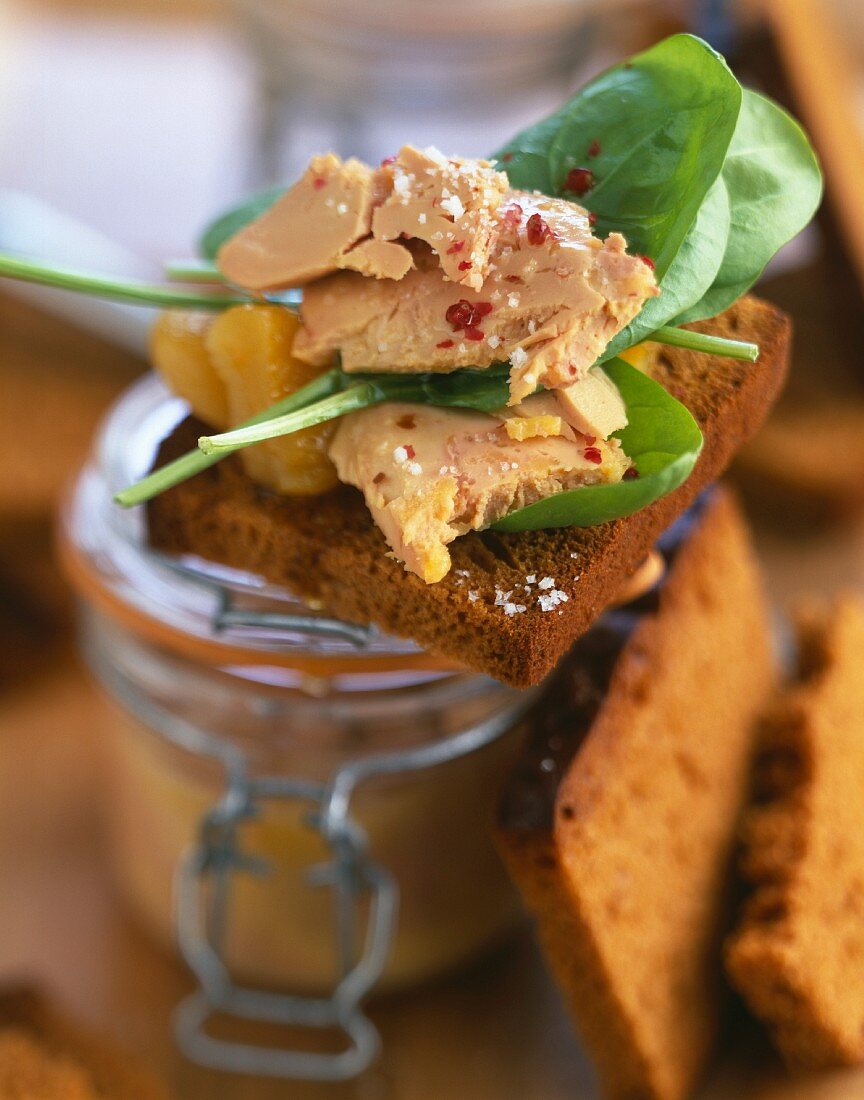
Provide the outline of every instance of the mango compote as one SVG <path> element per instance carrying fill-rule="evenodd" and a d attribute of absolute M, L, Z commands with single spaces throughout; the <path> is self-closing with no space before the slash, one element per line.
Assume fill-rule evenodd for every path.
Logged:
<path fill-rule="evenodd" d="M 154 328 L 151 345 L 153 363 L 171 390 L 189 403 L 195 413 L 213 427 L 224 429 L 236 426 L 311 381 L 322 371 L 292 357 L 292 346 L 300 324 L 296 315 L 281 306 L 252 304 L 234 307 L 212 319 L 197 313 L 170 311 L 162 315 Z M 240 454 L 246 471 L 253 480 L 280 493 L 292 495 L 316 495 L 334 487 L 339 482 L 326 452 L 335 424 L 324 424 L 244 449 Z"/>
<path fill-rule="evenodd" d="M 171 391 L 188 402 L 197 416 L 209 424 L 222 428 L 228 426 L 231 420 L 224 383 L 215 370 L 205 341 L 213 320 L 212 314 L 169 309 L 160 315 L 151 331 L 150 342 L 151 359 Z"/>
<path fill-rule="evenodd" d="M 623 359 L 639 370 L 646 374 L 651 375 L 656 365 L 658 354 L 658 344 L 644 341 L 617 353 L 619 358 Z"/>

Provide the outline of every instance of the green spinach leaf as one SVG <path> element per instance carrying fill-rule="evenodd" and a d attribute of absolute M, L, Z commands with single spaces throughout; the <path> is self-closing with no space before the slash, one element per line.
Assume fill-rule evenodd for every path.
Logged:
<path fill-rule="evenodd" d="M 570 169 L 589 166 L 596 182 L 584 196 L 572 196 L 597 215 L 597 232 L 603 235 L 614 230 L 624 233 L 631 251 L 650 255 L 661 279 L 677 254 L 709 190 L 721 171 L 741 107 L 742 89 L 722 58 L 703 41 L 690 35 L 675 35 L 598 76 L 571 100 L 566 118 L 553 140 L 549 152 L 550 175 L 556 193 L 563 194 Z M 597 155 L 587 158 L 592 142 L 600 144 Z"/>
<path fill-rule="evenodd" d="M 506 171 L 512 188 L 529 191 L 537 190 L 550 196 L 557 193 L 552 180 L 549 163 L 549 153 L 551 146 L 579 93 L 552 115 L 520 132 L 492 156 L 498 163 L 498 167 Z"/>
<path fill-rule="evenodd" d="M 822 176 L 816 156 L 802 128 L 774 102 L 754 91 L 745 88 L 741 114 L 724 164 L 722 177 L 729 196 L 731 219 L 725 256 L 713 284 L 700 300 L 677 316 L 676 324 L 714 316 L 723 311 L 751 287 L 774 254 L 809 222 L 819 205 L 822 194 Z"/>
<path fill-rule="evenodd" d="M 729 199 L 722 178 L 718 178 L 712 186 L 699 210 L 695 221 L 660 284 L 661 294 L 647 301 L 634 320 L 612 340 L 601 358 L 601 362 L 644 340 L 701 298 L 714 282 L 726 251 L 730 221 Z"/>
<path fill-rule="evenodd" d="M 703 441 L 702 433 L 690 412 L 660 385 L 623 360 L 615 359 L 605 365 L 604 370 L 618 387 L 627 406 L 629 424 L 617 435 L 626 454 L 632 458 L 639 473 L 638 478 L 608 485 L 588 486 L 556 494 L 511 513 L 494 526 L 495 530 L 512 532 L 571 526 L 590 526 L 630 515 L 680 486 L 691 472 L 699 456 Z"/>
<path fill-rule="evenodd" d="M 201 255 L 208 260 L 215 261 L 219 247 L 246 225 L 255 220 L 268 209 L 286 190 L 286 186 L 279 186 L 260 192 L 229 209 L 206 227 L 199 237 L 198 248 Z"/>

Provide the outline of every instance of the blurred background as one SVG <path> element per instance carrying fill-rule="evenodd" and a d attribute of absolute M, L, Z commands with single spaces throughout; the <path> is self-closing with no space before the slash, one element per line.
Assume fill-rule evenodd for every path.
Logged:
<path fill-rule="evenodd" d="M 251 189 L 292 179 L 312 153 L 330 149 L 376 161 L 407 141 L 479 156 L 562 101 L 570 90 L 616 59 L 679 29 L 693 29 L 726 53 L 740 78 L 778 97 L 805 122 L 827 170 L 828 198 L 816 223 L 775 260 L 758 291 L 795 314 L 796 336 L 793 379 L 777 414 L 740 460 L 735 477 L 752 516 L 773 596 L 782 609 L 796 592 L 864 586 L 864 97 L 864 3 L 851 0 L 393 0 L 0 0 L 0 246 L 96 269 L 155 275 L 163 258 L 192 256 L 197 232 L 212 215 Z M 71 599 L 56 567 L 52 547 L 55 510 L 69 479 L 85 457 L 93 429 L 114 397 L 145 368 L 146 314 L 0 282 L 0 884 L 0 984 L 21 977 L 48 989 L 67 1010 L 143 1054 L 186 1097 L 296 1096 L 294 1089 L 225 1083 L 193 1070 L 173 1053 L 167 1017 L 189 981 L 176 964 L 138 936 L 115 910 L 101 849 L 92 693 L 74 655 Z M 424 1008 L 382 1009 L 400 1055 L 350 1096 L 399 1098 L 579 1096 L 587 1074 L 530 944 L 505 968 L 487 968 L 428 997 Z M 795 1087 L 795 1097 L 864 1095 L 864 1078 Z M 791 1097 L 769 1061 L 754 1095 Z M 501 1007 L 495 1019 L 478 1024 L 490 1003 Z M 442 1043 L 455 1052 L 450 1066 L 440 1065 Z M 459 1047 L 463 1028 L 471 1035 L 470 1050 Z"/>

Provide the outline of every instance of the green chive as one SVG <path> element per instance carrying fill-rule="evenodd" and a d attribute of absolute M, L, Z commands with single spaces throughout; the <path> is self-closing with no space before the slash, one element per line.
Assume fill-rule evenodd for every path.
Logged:
<path fill-rule="evenodd" d="M 147 501 L 178 484 L 209 468 L 231 453 L 232 447 L 207 455 L 197 448 L 155 471 L 133 485 L 115 494 L 114 501 L 124 507 L 130 507 Z M 280 417 L 339 391 L 344 382 L 341 370 L 333 369 L 245 422 L 244 427 L 263 422 L 270 418 Z"/>
<path fill-rule="evenodd" d="M 253 299 L 247 296 L 202 293 L 78 271 L 72 269 L 52 267 L 45 264 L 0 252 L 0 276 L 18 280 L 135 304 L 206 310 L 222 310 L 234 305 L 250 303 Z"/>
<path fill-rule="evenodd" d="M 385 387 L 366 382 L 348 388 L 313 404 L 309 404 L 298 410 L 252 425 L 244 426 L 228 432 L 212 436 L 199 437 L 198 445 L 203 454 L 209 456 L 224 454 L 271 439 L 284 436 L 342 416 L 350 412 L 380 403 L 390 398 L 389 390 Z"/>
<path fill-rule="evenodd" d="M 226 280 L 215 264 L 205 260 L 193 259 L 171 260 L 165 262 L 164 269 L 166 277 L 173 281 L 193 283 L 206 283 L 225 284 Z"/>
<path fill-rule="evenodd" d="M 759 346 L 754 343 L 723 338 L 672 326 L 666 326 L 657 330 L 645 339 L 648 341 L 724 357 L 755 362 L 759 355 Z"/>

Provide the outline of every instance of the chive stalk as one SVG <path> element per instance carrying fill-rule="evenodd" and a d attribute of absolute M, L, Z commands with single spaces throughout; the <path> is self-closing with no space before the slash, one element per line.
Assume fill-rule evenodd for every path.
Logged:
<path fill-rule="evenodd" d="M 672 326 L 663 326 L 647 337 L 645 341 L 702 352 L 723 357 L 755 362 L 759 355 L 759 346 L 754 343 L 724 338 Z"/>
<path fill-rule="evenodd" d="M 191 258 L 166 261 L 163 266 L 166 277 L 170 280 L 179 282 L 225 284 L 226 280 L 216 265 L 210 261 Z"/>
<path fill-rule="evenodd" d="M 237 448 L 225 448 L 208 455 L 197 448 L 155 471 L 131 486 L 115 494 L 114 501 L 124 507 L 129 507 L 146 502 L 161 493 L 211 467 Z M 317 402 L 339 391 L 343 383 L 343 376 L 341 370 L 333 369 L 246 421 L 242 428 L 263 422 L 271 418 L 283 417 L 287 414 Z"/>
<path fill-rule="evenodd" d="M 234 305 L 249 303 L 251 298 L 234 294 L 208 294 L 74 270 L 49 266 L 39 262 L 0 252 L 0 276 L 27 282 L 140 305 L 211 310 L 222 310 Z"/>
<path fill-rule="evenodd" d="M 247 425 L 231 431 L 211 436 L 201 436 L 198 441 L 199 450 L 206 456 L 216 456 L 271 439 L 287 435 L 340 417 L 350 412 L 375 405 L 391 398 L 389 387 L 363 382 L 285 415 L 270 417 L 260 423 Z"/>

